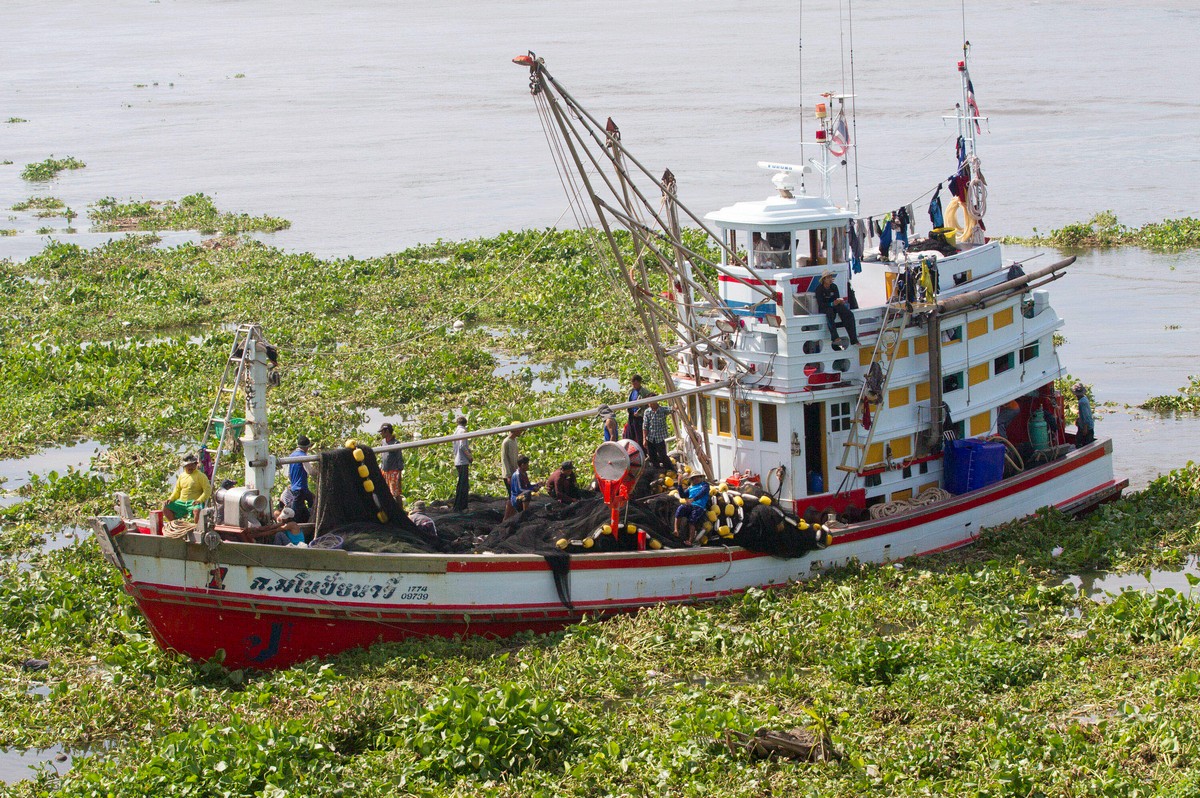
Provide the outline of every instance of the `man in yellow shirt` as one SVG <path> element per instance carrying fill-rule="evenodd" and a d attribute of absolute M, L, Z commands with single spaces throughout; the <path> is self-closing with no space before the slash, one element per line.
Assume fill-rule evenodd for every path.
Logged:
<path fill-rule="evenodd" d="M 197 456 L 188 453 L 183 459 L 183 472 L 178 477 L 173 491 L 164 506 L 164 517 L 168 520 L 174 520 L 178 517 L 190 517 L 197 522 L 200 511 L 211 495 L 211 485 L 206 475 L 199 470 Z"/>

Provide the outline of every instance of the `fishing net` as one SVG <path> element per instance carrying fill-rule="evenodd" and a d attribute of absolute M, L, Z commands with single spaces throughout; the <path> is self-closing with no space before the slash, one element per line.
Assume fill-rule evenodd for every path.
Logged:
<path fill-rule="evenodd" d="M 386 553 L 423 553 L 448 551 L 447 547 L 438 536 L 429 534 L 416 526 L 398 506 L 388 490 L 373 450 L 363 445 L 361 464 L 354 456 L 355 449 L 343 448 L 320 453 L 315 533 L 317 538 L 329 535 L 341 538 L 343 549 L 350 551 Z M 359 476 L 360 464 L 368 469 L 366 478 Z M 374 489 L 371 494 L 366 491 L 365 484 L 369 480 Z M 379 520 L 381 511 L 387 520 Z"/>
<path fill-rule="evenodd" d="M 611 510 L 598 493 L 585 491 L 583 498 L 567 505 L 538 496 L 527 510 L 505 520 L 506 499 L 471 494 L 467 512 L 452 512 L 442 503 L 436 503 L 427 511 L 436 524 L 436 535 L 424 531 L 411 522 L 386 491 L 373 450 L 361 446 L 367 471 L 388 521 L 380 524 L 374 500 L 366 493 L 351 449 L 322 453 L 317 510 L 317 535 L 338 535 L 347 550 L 385 553 L 426 552 L 536 554 L 546 556 L 552 567 L 566 556 L 637 549 L 639 530 L 644 531 L 649 546 L 655 540 L 661 548 L 684 548 L 687 542 L 673 534 L 678 498 L 661 491 L 664 472 L 647 463 L 630 491 L 630 501 L 621 509 L 617 535 L 603 533 L 603 526 L 611 524 Z M 711 545 L 738 545 L 747 549 L 783 557 L 798 557 L 818 546 L 814 534 L 800 529 L 777 506 L 757 503 L 762 490 L 756 487 L 743 491 L 742 505 L 735 504 L 734 494 L 714 494 L 712 508 L 718 516 L 707 536 Z M 720 527 L 727 529 L 725 538 L 717 533 Z"/>

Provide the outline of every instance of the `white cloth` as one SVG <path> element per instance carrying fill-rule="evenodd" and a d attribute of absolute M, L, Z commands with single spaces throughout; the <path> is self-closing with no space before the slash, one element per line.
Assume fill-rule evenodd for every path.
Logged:
<path fill-rule="evenodd" d="M 453 444 L 453 464 L 456 466 L 469 465 L 473 460 L 473 455 L 470 449 L 469 441 L 465 439 L 458 439 Z M 460 426 L 456 428 L 455 434 L 461 435 L 467 432 L 466 426 Z"/>

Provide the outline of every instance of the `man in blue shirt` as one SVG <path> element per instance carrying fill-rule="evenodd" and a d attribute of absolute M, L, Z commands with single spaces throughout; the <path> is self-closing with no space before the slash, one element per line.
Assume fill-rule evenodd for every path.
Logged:
<path fill-rule="evenodd" d="M 1085 386 L 1078 382 L 1071 388 L 1078 401 L 1077 429 L 1075 439 L 1076 448 L 1082 447 L 1095 441 L 1094 426 L 1094 421 L 1090 405 L 1090 401 L 1087 395 Z"/>
<path fill-rule="evenodd" d="M 527 509 L 533 493 L 540 489 L 540 483 L 531 483 L 528 476 L 529 457 L 525 455 L 520 455 L 517 461 L 517 470 L 512 473 L 509 488 L 509 498 L 510 504 L 516 511 L 521 512 Z"/>
<path fill-rule="evenodd" d="M 705 480 L 705 475 L 699 472 L 691 474 L 689 486 L 680 493 L 683 501 L 676 510 L 675 517 L 675 537 L 683 538 L 683 525 L 688 525 L 686 541 L 689 546 L 694 544 L 697 529 L 701 526 L 707 515 L 710 502 L 710 486 Z"/>
<path fill-rule="evenodd" d="M 309 489 L 309 474 L 306 467 L 308 463 L 291 463 L 288 470 L 290 483 L 287 491 L 291 496 L 290 504 L 285 498 L 285 503 L 293 509 L 296 523 L 305 523 L 309 521 L 311 516 L 311 509 L 315 503 L 315 498 Z M 294 457 L 307 455 L 311 445 L 310 441 L 304 434 L 297 437 L 297 448 L 289 455 Z"/>
<path fill-rule="evenodd" d="M 643 442 L 643 406 L 629 408 L 628 414 L 629 418 L 627 427 L 628 431 L 626 437 L 639 443 Z M 640 375 L 634 375 L 631 379 L 631 389 L 628 395 L 627 402 L 633 402 L 645 397 L 642 385 L 642 379 Z"/>

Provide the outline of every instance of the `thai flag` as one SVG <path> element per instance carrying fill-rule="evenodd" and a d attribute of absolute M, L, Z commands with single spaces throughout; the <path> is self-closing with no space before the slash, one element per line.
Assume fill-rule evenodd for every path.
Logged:
<path fill-rule="evenodd" d="M 982 116 L 975 98 L 973 84 L 968 73 L 964 68 L 964 74 L 966 77 L 966 99 L 968 107 L 973 117 L 975 117 L 974 122 L 977 133 L 981 133 L 981 127 L 978 117 Z"/>
<path fill-rule="evenodd" d="M 839 157 L 845 154 L 850 143 L 850 138 L 849 129 L 845 118 L 844 111 L 840 111 L 833 127 L 831 139 L 829 143 L 829 149 L 832 154 Z"/>

